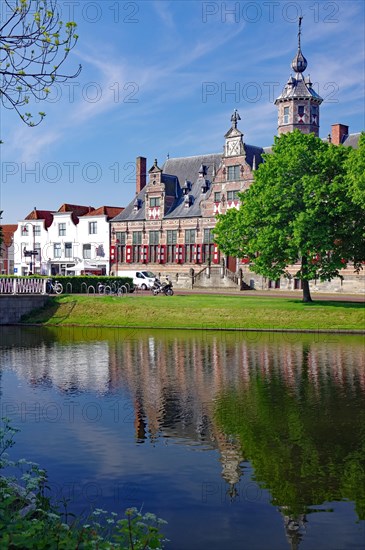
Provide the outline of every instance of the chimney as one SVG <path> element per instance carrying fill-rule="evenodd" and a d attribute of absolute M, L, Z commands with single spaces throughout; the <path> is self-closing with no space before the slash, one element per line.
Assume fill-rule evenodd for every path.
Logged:
<path fill-rule="evenodd" d="M 341 124 L 333 124 L 331 127 L 332 140 L 332 144 L 337 145 L 342 144 L 343 142 L 344 137 L 348 135 L 349 131 L 349 127 L 347 125 Z"/>
<path fill-rule="evenodd" d="M 145 187 L 147 178 L 147 159 L 144 157 L 137 157 L 136 162 L 136 194 L 137 194 Z"/>

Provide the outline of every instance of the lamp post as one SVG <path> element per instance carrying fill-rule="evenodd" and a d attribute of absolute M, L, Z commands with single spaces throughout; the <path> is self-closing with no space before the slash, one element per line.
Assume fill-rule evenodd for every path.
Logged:
<path fill-rule="evenodd" d="M 30 222 L 26 222 L 23 227 L 23 228 L 29 225 L 32 227 L 32 248 L 31 250 L 27 250 L 25 246 L 23 250 L 24 257 L 29 257 L 30 259 L 30 266 L 29 273 L 33 275 L 33 256 L 34 258 L 38 255 L 38 251 L 34 250 L 35 242 L 35 225 Z M 22 234 L 24 231 L 24 229 L 22 229 Z M 28 230 L 26 230 L 26 233 L 28 233 Z"/>

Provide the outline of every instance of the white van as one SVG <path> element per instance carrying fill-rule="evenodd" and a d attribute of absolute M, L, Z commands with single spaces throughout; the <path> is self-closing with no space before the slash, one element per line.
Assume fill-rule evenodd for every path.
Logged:
<path fill-rule="evenodd" d="M 139 271 L 128 270 L 124 271 L 118 271 L 118 277 L 129 277 L 133 279 L 134 286 L 140 289 L 144 290 L 149 289 L 153 286 L 156 276 L 156 275 L 149 271 Z"/>

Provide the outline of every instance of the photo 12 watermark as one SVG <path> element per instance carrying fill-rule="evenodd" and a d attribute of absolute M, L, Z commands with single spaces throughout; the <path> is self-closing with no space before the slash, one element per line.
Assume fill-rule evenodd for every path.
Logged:
<path fill-rule="evenodd" d="M 340 10 L 338 2 L 305 2 L 307 3 L 274 1 L 255 2 L 251 1 L 231 2 L 202 2 L 202 9 L 201 14 L 203 23 L 218 23 L 235 24 L 246 23 L 250 24 L 264 22 L 274 23 L 280 21 L 284 21 L 288 23 L 296 23 L 305 13 L 307 18 L 310 18 L 312 22 L 317 23 L 321 22 L 326 23 L 339 23 L 338 15 Z"/>

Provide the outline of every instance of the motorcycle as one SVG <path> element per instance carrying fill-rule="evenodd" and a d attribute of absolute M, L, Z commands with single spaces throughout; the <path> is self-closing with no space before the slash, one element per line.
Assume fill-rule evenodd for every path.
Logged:
<path fill-rule="evenodd" d="M 172 296 L 174 293 L 172 286 L 173 286 L 172 283 L 168 277 L 166 277 L 166 282 L 165 280 L 162 284 L 160 280 L 156 278 L 153 285 L 151 289 L 151 291 L 155 296 L 161 293 L 165 294 L 167 296 Z"/>

